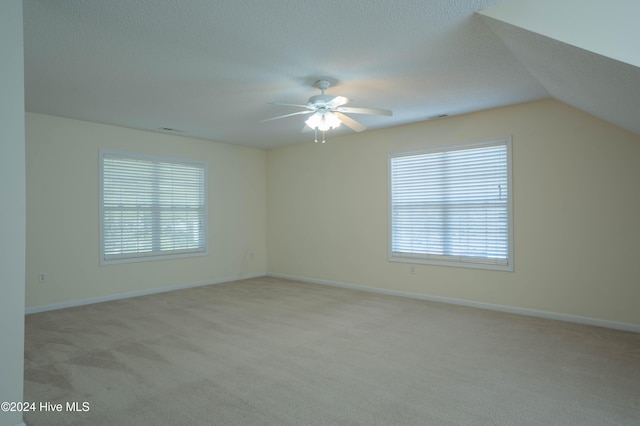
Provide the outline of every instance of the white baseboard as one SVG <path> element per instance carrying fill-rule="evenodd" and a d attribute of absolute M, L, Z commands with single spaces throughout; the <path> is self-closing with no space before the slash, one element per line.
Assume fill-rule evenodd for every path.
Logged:
<path fill-rule="evenodd" d="M 276 273 L 267 273 L 268 276 L 311 283 L 345 288 L 364 291 L 436 302 L 490 310 L 495 311 L 568 322 L 602 327 L 633 332 L 640 333 L 640 325 L 612 321 L 566 314 L 515 307 L 504 305 L 491 304 L 460 299 L 436 296 L 432 296 L 423 294 L 386 289 L 339 282 L 315 279 Z"/>
<path fill-rule="evenodd" d="M 266 276 L 293 280 L 310 283 L 351 289 L 436 302 L 516 314 L 602 327 L 640 333 L 640 325 L 612 321 L 552 312 L 472 301 L 460 299 L 428 295 L 417 293 L 358 285 L 354 284 L 303 277 L 277 273 L 257 273 L 231 277 L 227 277 L 210 281 L 182 284 L 166 287 L 114 294 L 95 298 L 84 299 L 26 308 L 25 314 L 30 314 L 91 304 L 165 292 L 218 284 Z"/>
<path fill-rule="evenodd" d="M 209 281 L 181 284 L 165 287 L 108 295 L 95 298 L 84 299 L 52 304 L 30 307 L 25 309 L 25 314 L 30 314 L 73 307 L 123 299 L 185 289 L 209 285 L 213 285 L 253 278 L 265 277 L 266 273 L 257 273 L 231 277 L 227 277 Z"/>

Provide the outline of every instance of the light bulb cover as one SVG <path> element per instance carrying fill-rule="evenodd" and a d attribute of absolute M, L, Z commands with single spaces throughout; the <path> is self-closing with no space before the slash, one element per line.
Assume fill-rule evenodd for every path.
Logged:
<path fill-rule="evenodd" d="M 339 127 L 341 123 L 340 119 L 329 111 L 317 111 L 305 121 L 306 125 L 312 129 L 316 129 L 321 131 L 325 131 Z"/>

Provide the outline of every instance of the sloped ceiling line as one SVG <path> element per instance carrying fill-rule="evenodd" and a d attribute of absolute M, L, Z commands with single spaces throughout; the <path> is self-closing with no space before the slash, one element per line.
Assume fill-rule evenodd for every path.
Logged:
<path fill-rule="evenodd" d="M 606 2 L 582 2 L 578 4 L 573 0 L 561 2 L 546 0 L 527 1 L 515 0 L 484 10 L 480 14 L 487 24 L 552 97 L 629 131 L 640 135 L 640 68 L 632 63 L 640 64 L 640 50 L 629 49 L 629 40 L 640 40 L 640 26 L 623 24 L 629 16 L 640 16 L 640 2 Z M 613 12 L 621 18 L 615 27 L 611 25 Z M 615 58 L 626 57 L 627 63 Z M 621 47 L 611 41 L 618 40 Z"/>

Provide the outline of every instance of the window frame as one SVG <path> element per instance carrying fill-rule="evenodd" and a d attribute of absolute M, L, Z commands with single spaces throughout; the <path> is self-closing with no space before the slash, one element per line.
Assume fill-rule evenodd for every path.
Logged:
<path fill-rule="evenodd" d="M 512 157 L 512 140 L 510 136 L 437 146 L 411 150 L 389 152 L 388 157 L 388 261 L 396 262 L 468 268 L 485 269 L 510 272 L 514 271 L 514 233 Z M 450 255 L 442 255 L 393 252 L 393 245 L 394 232 L 393 225 L 393 183 L 392 162 L 394 158 L 472 149 L 502 145 L 506 146 L 507 195 L 507 259 L 501 262 L 485 258 L 479 258 Z"/>
<path fill-rule="evenodd" d="M 209 256 L 208 218 L 209 217 L 208 206 L 208 161 L 203 161 L 183 158 L 162 156 L 150 154 L 119 150 L 101 149 L 99 151 L 99 214 L 100 242 L 99 240 L 100 265 L 106 265 L 152 261 L 194 257 Z M 111 259 L 105 258 L 105 228 L 104 181 L 104 163 L 105 155 L 111 155 L 134 160 L 142 160 L 154 162 L 171 163 L 185 165 L 195 165 L 202 168 L 203 172 L 203 186 L 204 206 L 202 226 L 202 231 L 204 238 L 204 246 L 203 250 L 197 249 L 193 251 L 188 251 L 175 253 L 159 254 L 144 254 L 134 253 L 130 255 Z M 161 251 L 156 251 L 153 253 L 161 253 Z"/>

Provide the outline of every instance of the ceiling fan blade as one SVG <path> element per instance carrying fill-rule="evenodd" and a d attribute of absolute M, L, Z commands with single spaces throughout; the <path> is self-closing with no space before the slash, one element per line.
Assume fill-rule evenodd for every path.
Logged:
<path fill-rule="evenodd" d="M 298 107 L 308 109 L 315 109 L 315 108 L 309 105 L 295 104 L 283 103 L 275 102 L 271 102 L 267 104 L 274 105 L 285 106 Z"/>
<path fill-rule="evenodd" d="M 305 123 L 305 125 L 302 130 L 301 132 L 306 133 L 304 132 L 309 132 L 313 131 L 313 129 L 307 125 Z"/>
<path fill-rule="evenodd" d="M 259 121 L 262 122 L 260 123 L 274 120 L 288 117 L 297 115 L 306 114 L 310 114 L 314 112 L 315 111 L 298 111 L 300 112 L 296 112 L 271 118 L 266 119 Z"/>
<path fill-rule="evenodd" d="M 343 124 L 357 132 L 360 132 L 366 129 L 366 126 L 353 119 L 350 117 L 339 112 L 334 112 L 334 113 L 340 120 Z"/>
<path fill-rule="evenodd" d="M 338 107 L 335 111 L 346 113 L 365 114 L 376 115 L 380 115 L 391 116 L 393 111 L 381 109 L 367 108 L 340 107 Z"/>
<path fill-rule="evenodd" d="M 332 99 L 326 104 L 328 108 L 336 108 L 345 104 L 351 101 L 347 98 L 342 96 L 337 96 Z"/>

